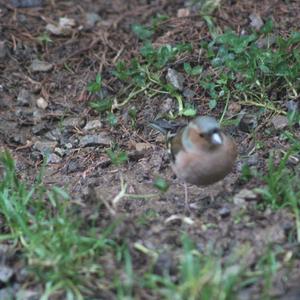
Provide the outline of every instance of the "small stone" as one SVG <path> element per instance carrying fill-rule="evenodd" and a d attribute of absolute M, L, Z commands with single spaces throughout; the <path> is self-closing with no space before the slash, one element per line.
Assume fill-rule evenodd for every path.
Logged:
<path fill-rule="evenodd" d="M 167 74 L 166 76 L 166 80 L 176 89 L 180 91 L 182 91 L 183 90 L 184 76 L 175 70 L 171 68 L 168 68 Z"/>
<path fill-rule="evenodd" d="M 231 102 L 228 106 L 228 111 L 229 115 L 233 116 L 234 115 L 238 114 L 241 110 L 241 105 L 239 103 L 235 102 Z"/>
<path fill-rule="evenodd" d="M 240 121 L 239 126 L 240 130 L 244 131 L 245 132 L 252 132 L 257 127 L 258 123 L 258 121 L 256 115 L 250 114 L 245 114 Z"/>
<path fill-rule="evenodd" d="M 256 153 L 250 156 L 249 157 L 247 161 L 248 166 L 253 166 L 257 165 L 258 161 L 258 154 Z"/>
<path fill-rule="evenodd" d="M 59 20 L 59 26 L 62 28 L 70 28 L 75 26 L 76 24 L 74 19 L 69 18 L 65 17 L 61 17 Z"/>
<path fill-rule="evenodd" d="M 299 103 L 293 100 L 291 100 L 287 102 L 286 105 L 286 106 L 288 110 L 288 112 L 297 112 L 299 107 Z"/>
<path fill-rule="evenodd" d="M 63 17 L 59 19 L 59 23 L 58 25 L 48 24 L 46 26 L 46 30 L 50 31 L 53 34 L 58 36 L 63 35 L 61 36 L 66 36 L 72 33 L 72 26 L 73 28 L 76 24 L 75 25 L 75 20 L 73 19 Z"/>
<path fill-rule="evenodd" d="M 65 148 L 69 150 L 73 148 L 73 145 L 70 143 L 66 143 L 65 146 Z"/>
<path fill-rule="evenodd" d="M 0 291 L 0 299 L 7 300 L 11 300 L 15 299 L 15 293 L 14 289 L 10 287 L 5 287 L 7 288 L 1 288 Z"/>
<path fill-rule="evenodd" d="M 139 142 L 140 143 L 135 143 L 135 147 L 136 151 L 141 152 L 150 148 L 151 148 L 151 144 L 147 143 Z"/>
<path fill-rule="evenodd" d="M 43 155 L 47 155 L 51 153 L 56 146 L 57 144 L 57 142 L 47 141 L 38 141 L 33 145 L 33 149 L 38 151 Z"/>
<path fill-rule="evenodd" d="M 36 103 L 38 108 L 40 108 L 44 110 L 48 107 L 48 102 L 43 98 L 41 97 L 37 99 Z"/>
<path fill-rule="evenodd" d="M 262 37 L 257 40 L 256 44 L 258 48 L 270 47 L 274 44 L 276 43 L 277 36 L 274 34 L 269 34 L 266 36 Z"/>
<path fill-rule="evenodd" d="M 53 64 L 43 61 L 36 59 L 34 59 L 30 67 L 33 72 L 46 72 L 50 71 L 53 67 Z"/>
<path fill-rule="evenodd" d="M 101 21 L 101 18 L 97 13 L 91 12 L 88 13 L 87 12 L 85 16 L 86 20 L 86 27 L 89 28 L 93 28 L 96 24 L 97 22 Z"/>
<path fill-rule="evenodd" d="M 190 16 L 190 10 L 187 8 L 182 8 L 178 9 L 177 13 L 177 17 L 179 18 L 183 17 L 187 17 Z"/>
<path fill-rule="evenodd" d="M 105 133 L 99 133 L 101 134 L 91 135 L 87 135 L 81 138 L 79 143 L 81 147 L 94 146 L 98 146 L 103 145 L 107 146 L 111 144 L 112 142 L 111 138 Z"/>
<path fill-rule="evenodd" d="M 61 160 L 61 156 L 60 158 L 57 154 L 53 153 L 50 153 L 52 154 L 49 154 L 47 161 L 48 163 L 52 163 L 56 164 L 54 163 L 59 163 Z"/>
<path fill-rule="evenodd" d="M 271 121 L 273 125 L 276 130 L 283 129 L 288 126 L 288 118 L 285 116 L 277 115 L 279 116 L 274 116 L 271 120 Z"/>
<path fill-rule="evenodd" d="M 43 5 L 44 0 L 10 0 L 11 3 L 14 7 L 19 8 L 29 8 L 41 6 Z"/>
<path fill-rule="evenodd" d="M 102 124 L 100 120 L 99 119 L 95 119 L 95 120 L 88 121 L 84 127 L 83 130 L 88 131 L 96 129 L 102 128 Z"/>
<path fill-rule="evenodd" d="M 161 103 L 160 112 L 161 114 L 170 113 L 168 112 L 172 111 L 173 99 L 171 98 L 167 98 Z"/>
<path fill-rule="evenodd" d="M 169 253 L 164 252 L 159 255 L 157 260 L 154 265 L 154 273 L 160 275 L 168 275 L 174 271 L 175 269 L 174 262 L 173 262 L 171 254 Z"/>
<path fill-rule="evenodd" d="M 42 122 L 40 123 L 39 123 L 31 128 L 31 132 L 36 135 L 40 135 L 44 133 L 48 130 L 46 123 Z"/>
<path fill-rule="evenodd" d="M 14 273 L 13 269 L 4 265 L 1 265 L 0 268 L 0 282 L 5 283 L 6 283 L 10 280 Z"/>
<path fill-rule="evenodd" d="M 183 91 L 183 95 L 187 100 L 191 100 L 195 95 L 195 92 L 192 90 L 188 88 L 185 88 Z"/>
<path fill-rule="evenodd" d="M 65 154 L 65 150 L 61 148 L 56 147 L 54 150 L 54 153 L 61 157 L 63 157 Z"/>
<path fill-rule="evenodd" d="M 68 129 L 72 129 L 77 127 L 82 128 L 84 127 L 86 123 L 85 119 L 80 118 L 76 117 L 68 117 L 70 118 L 65 118 L 62 122 L 62 127 Z"/>
<path fill-rule="evenodd" d="M 241 189 L 239 193 L 235 195 L 233 200 L 234 204 L 239 205 L 244 205 L 246 201 L 252 201 L 257 199 L 257 194 L 252 191 L 253 190 L 245 189 Z"/>
<path fill-rule="evenodd" d="M 17 101 L 19 105 L 25 106 L 29 106 L 33 98 L 33 96 L 29 91 L 25 89 L 21 89 L 21 91 L 19 93 L 17 97 Z"/>
<path fill-rule="evenodd" d="M 264 24 L 263 20 L 261 19 L 260 15 L 259 15 L 256 13 L 252 13 L 249 17 L 251 21 L 250 26 L 258 31 L 259 31 Z"/>
<path fill-rule="evenodd" d="M 1 59 L 5 58 L 7 54 L 7 50 L 6 43 L 5 41 L 0 41 L 0 59 Z"/>
<path fill-rule="evenodd" d="M 46 26 L 46 30 L 50 32 L 54 35 L 59 36 L 59 35 L 63 35 L 63 33 L 60 27 L 56 25 L 51 24 L 47 24 Z"/>
<path fill-rule="evenodd" d="M 52 130 L 47 132 L 45 135 L 45 139 L 46 138 L 51 141 L 58 141 L 60 139 L 61 135 L 61 131 L 57 128 L 56 128 Z"/>
<path fill-rule="evenodd" d="M 42 299 L 38 296 L 38 292 L 33 290 L 20 289 L 15 296 L 17 297 L 15 299 L 29 300 Z"/>
<path fill-rule="evenodd" d="M 229 208 L 227 207 L 221 207 L 223 208 L 219 209 L 219 211 L 218 211 L 220 216 L 223 218 L 225 218 L 229 216 L 231 212 Z"/>

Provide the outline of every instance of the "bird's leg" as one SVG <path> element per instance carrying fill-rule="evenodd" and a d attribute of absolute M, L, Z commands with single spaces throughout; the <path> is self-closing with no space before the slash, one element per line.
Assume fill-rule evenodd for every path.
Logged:
<path fill-rule="evenodd" d="M 185 199 L 185 208 L 186 212 L 190 212 L 189 200 L 188 197 L 188 188 L 186 183 L 184 182 Z"/>

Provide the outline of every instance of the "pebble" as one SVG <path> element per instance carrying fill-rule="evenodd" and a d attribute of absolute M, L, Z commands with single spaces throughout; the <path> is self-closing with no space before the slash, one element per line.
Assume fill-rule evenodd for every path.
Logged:
<path fill-rule="evenodd" d="M 61 148 L 57 147 L 54 149 L 54 153 L 59 156 L 62 157 L 65 155 L 65 150 Z"/>
<path fill-rule="evenodd" d="M 139 142 L 140 143 L 135 143 L 135 147 L 136 151 L 141 152 L 150 148 L 151 148 L 151 144 L 147 143 Z"/>
<path fill-rule="evenodd" d="M 79 143 L 81 147 L 93 146 L 106 145 L 106 146 L 111 144 L 112 143 L 112 139 L 105 133 L 99 133 L 101 134 L 89 135 L 84 136 L 80 139 L 80 143 Z"/>
<path fill-rule="evenodd" d="M 85 119 L 76 117 L 67 117 L 69 118 L 65 118 L 62 122 L 62 127 L 66 128 L 68 129 L 77 127 L 82 128 L 84 127 L 86 123 Z"/>
<path fill-rule="evenodd" d="M 58 142 L 48 141 L 38 141 L 33 145 L 33 149 L 36 150 L 37 150 L 44 155 L 46 155 L 52 152 L 52 150 L 56 147 L 57 143 Z"/>
<path fill-rule="evenodd" d="M 36 103 L 37 107 L 42 109 L 45 110 L 48 106 L 48 102 L 42 97 L 41 97 L 37 99 Z"/>
<path fill-rule="evenodd" d="M 241 111 L 241 105 L 239 103 L 235 102 L 231 102 L 228 106 L 228 112 L 230 116 L 235 115 Z"/>
<path fill-rule="evenodd" d="M 61 156 L 60 158 L 57 154 L 53 153 L 50 153 L 52 154 L 49 154 L 47 161 L 48 163 L 52 163 L 56 164 L 54 163 L 59 163 L 61 160 Z"/>
<path fill-rule="evenodd" d="M 88 121 L 84 127 L 83 130 L 88 131 L 96 129 L 102 128 L 102 124 L 100 120 L 99 119 L 95 119 L 95 120 Z"/>
<path fill-rule="evenodd" d="M 17 8 L 30 8 L 35 7 L 42 6 L 44 2 L 44 0 L 10 0 L 12 6 L 13 6 Z"/>
<path fill-rule="evenodd" d="M 46 72 L 50 71 L 53 67 L 53 64 L 43 61 L 42 61 L 38 59 L 34 59 L 32 62 L 30 67 L 33 72 Z"/>
<path fill-rule="evenodd" d="M 256 13 L 252 13 L 249 17 L 251 21 L 250 26 L 256 30 L 257 30 L 257 31 L 261 29 L 261 28 L 264 24 L 263 20 L 261 19 L 260 15 L 259 15 Z"/>
<path fill-rule="evenodd" d="M 287 102 L 286 105 L 287 108 L 289 112 L 297 112 L 299 107 L 299 103 L 293 100 L 291 100 Z"/>
<path fill-rule="evenodd" d="M 0 268 L 0 282 L 5 283 L 6 283 L 10 280 L 14 273 L 13 269 L 4 265 L 1 265 Z"/>
<path fill-rule="evenodd" d="M 253 114 L 245 114 L 240 121 L 239 126 L 240 130 L 244 131 L 245 132 L 251 132 L 256 129 L 256 128 L 258 124 L 257 116 Z"/>
<path fill-rule="evenodd" d="M 274 116 L 271 120 L 272 123 L 275 129 L 277 130 L 286 128 L 288 125 L 288 118 L 285 116 L 277 115 L 279 116 Z"/>
<path fill-rule="evenodd" d="M 168 68 L 167 74 L 166 76 L 166 80 L 176 89 L 180 91 L 182 91 L 183 90 L 184 76 L 175 70 L 171 68 Z"/>
<path fill-rule="evenodd" d="M 234 204 L 239 205 L 244 205 L 246 201 L 256 200 L 258 195 L 251 190 L 247 189 L 242 189 L 234 196 L 233 200 Z"/>
<path fill-rule="evenodd" d="M 85 16 L 86 20 L 86 27 L 89 28 L 93 28 L 96 24 L 97 22 L 101 21 L 101 17 L 96 13 L 92 12 L 87 12 Z"/>
<path fill-rule="evenodd" d="M 40 135 L 47 131 L 48 129 L 45 123 L 44 122 L 40 122 L 42 123 L 37 123 L 39 124 L 35 125 L 31 128 L 31 132 L 36 135 Z"/>
<path fill-rule="evenodd" d="M 7 54 L 7 50 L 6 43 L 5 41 L 0 41 L 0 59 L 1 59 L 5 58 Z"/>
<path fill-rule="evenodd" d="M 196 93 L 192 90 L 188 88 L 185 88 L 183 91 L 183 96 L 188 100 L 190 100 L 194 97 Z"/>
<path fill-rule="evenodd" d="M 226 217 L 230 216 L 231 211 L 230 210 L 228 207 L 223 207 L 218 211 L 219 215 L 223 218 L 227 218 Z"/>
<path fill-rule="evenodd" d="M 25 89 L 21 89 L 17 97 L 17 103 L 22 106 L 29 106 L 33 98 L 33 96 L 29 91 Z"/>
<path fill-rule="evenodd" d="M 179 18 L 183 17 L 187 17 L 190 16 L 191 12 L 190 9 L 186 8 L 181 8 L 179 9 L 178 9 L 177 13 L 177 17 Z"/>

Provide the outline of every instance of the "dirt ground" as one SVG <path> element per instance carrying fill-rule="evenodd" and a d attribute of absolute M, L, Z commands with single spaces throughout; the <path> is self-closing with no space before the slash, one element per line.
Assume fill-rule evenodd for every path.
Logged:
<path fill-rule="evenodd" d="M 118 119 L 118 125 L 114 127 L 109 126 L 106 117 L 95 112 L 88 103 L 96 97 L 87 91 L 87 85 L 99 73 L 103 78 L 103 93 L 115 96 L 125 85 L 111 75 L 117 60 L 129 60 L 137 55 L 141 44 L 131 30 L 132 23 L 147 24 L 151 17 L 159 13 L 170 16 L 155 34 L 154 43 L 160 45 L 165 43 L 188 42 L 195 44 L 209 36 L 207 25 L 192 9 L 190 16 L 178 18 L 178 10 L 188 6 L 189 1 L 176 1 L 166 0 L 156 1 L 130 0 L 98 1 L 94 0 L 78 1 L 45 1 L 44 6 L 33 8 L 14 8 L 9 1 L 0 1 L 0 141 L 2 149 L 9 149 L 15 158 L 18 174 L 22 179 L 33 181 L 46 156 L 49 161 L 46 167 L 43 182 L 48 186 L 57 185 L 66 189 L 74 202 L 80 203 L 82 210 L 78 213 L 86 219 L 86 223 L 95 222 L 101 227 L 114 218 L 122 218 L 122 223 L 114 234 L 128 240 L 128 244 L 140 243 L 151 249 L 160 249 L 164 255 L 175 256 L 182 232 L 187 232 L 199 248 L 206 252 L 208 245 L 226 259 L 238 248 L 249 245 L 245 260 L 248 266 L 254 265 L 269 244 L 294 249 L 290 237 L 294 229 L 294 216 L 287 208 L 277 211 L 256 209 L 262 198 L 258 194 L 247 194 L 252 188 L 264 186 L 264 182 L 255 177 L 245 184 L 240 178 L 242 167 L 245 163 L 262 171 L 266 168 L 266 162 L 270 149 L 287 149 L 267 117 L 259 122 L 256 138 L 269 146 L 253 150 L 255 142 L 252 135 L 234 126 L 225 128 L 238 142 L 239 156 L 233 172 L 221 183 L 202 189 L 192 186 L 188 187 L 191 212 L 187 215 L 184 206 L 184 187 L 174 176 L 170 167 L 163 136 L 146 125 L 161 114 L 169 98 L 160 95 L 150 99 L 144 94 L 114 113 Z M 299 30 L 300 1 L 225 0 L 214 14 L 215 23 L 222 29 L 231 28 L 238 32 L 249 29 L 250 15 L 257 12 L 263 20 L 273 18 L 277 32 L 284 35 L 291 29 Z M 270 296 L 283 300 L 286 293 L 297 286 L 300 278 L 299 270 L 285 271 L 277 276 Z M 196 93 L 192 100 L 199 114 L 211 114 L 219 118 L 225 106 L 221 105 L 211 112 L 208 108 L 209 99 L 193 81 L 184 83 Z M 51 36 L 52 42 L 41 44 L 37 40 L 46 30 L 46 24 L 57 24 L 59 17 L 67 17 L 74 20 L 74 24 L 66 34 Z M 129 154 L 129 162 L 121 166 L 113 166 L 105 151 L 112 143 L 116 143 Z M 156 195 L 148 199 L 126 197 L 121 199 L 112 213 L 111 202 L 120 191 L 122 177 L 127 184 L 127 194 Z M 260 299 L 260 287 L 257 283 L 246 288 L 239 299 Z M 152 185 L 157 175 L 166 178 L 171 185 L 167 193 L 159 193 Z M 145 266 L 145 259 L 142 254 L 132 249 L 134 267 L 142 273 Z M 137 112 L 136 126 L 131 126 L 129 111 L 133 106 Z M 45 64 L 37 70 L 32 62 L 37 59 Z M 255 108 L 245 106 L 244 111 L 255 113 Z M 289 281 L 284 281 L 285 272 L 291 272 Z M 95 22 L 90 14 L 96 12 L 99 17 Z M 146 214 L 148 223 L 143 226 L 143 218 Z M 273 130 L 272 134 L 266 135 L 265 129 Z M 192 54 L 188 59 L 197 59 L 196 54 Z M 93 129 L 87 129 L 90 124 L 96 124 Z M 95 136 L 102 139 L 94 141 Z M 174 61 L 173 68 L 179 63 Z"/>

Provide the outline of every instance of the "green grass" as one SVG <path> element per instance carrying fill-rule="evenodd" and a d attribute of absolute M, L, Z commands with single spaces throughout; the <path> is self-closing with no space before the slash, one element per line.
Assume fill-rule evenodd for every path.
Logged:
<path fill-rule="evenodd" d="M 81 299 L 81 293 L 83 288 L 92 276 L 102 276 L 102 267 L 95 259 L 108 249 L 111 241 L 107 238 L 113 227 L 104 228 L 100 231 L 96 228 L 84 228 L 84 220 L 80 220 L 72 210 L 70 200 L 64 191 L 58 188 L 47 189 L 42 183 L 40 179 L 31 187 L 19 180 L 14 169 L 14 163 L 7 151 L 2 155 L 1 160 L 5 169 L 3 178 L 0 185 L 0 211 L 4 224 L 0 238 L 2 242 L 6 241 L 18 245 L 29 269 L 37 281 L 42 281 L 45 285 L 45 296 L 59 290 L 67 294 L 72 294 L 77 299 Z"/>
<path fill-rule="evenodd" d="M 199 84 L 208 99 L 209 109 L 213 110 L 218 107 L 223 109 L 225 114 L 229 101 L 235 101 L 245 106 L 250 106 L 276 113 L 287 114 L 281 106 L 282 100 L 295 99 L 299 98 L 300 54 L 300 32 L 291 32 L 288 36 L 284 37 L 274 34 L 275 30 L 271 20 L 267 21 L 260 31 L 243 35 L 239 35 L 230 30 L 218 35 L 211 18 L 205 16 L 212 38 L 200 41 L 198 46 L 185 43 L 153 47 L 152 40 L 159 26 L 159 20 L 155 25 L 145 26 L 135 23 L 132 28 L 134 33 L 141 40 L 140 55 L 134 58 L 130 62 L 118 61 L 112 74 L 124 84 L 124 89 L 118 93 L 116 97 L 93 101 L 90 106 L 100 112 L 109 111 L 115 111 L 125 106 L 131 101 L 144 95 L 149 101 L 156 96 L 168 96 L 178 103 L 178 111 L 170 111 L 167 117 L 172 118 L 179 116 L 193 117 L 197 112 L 195 108 L 185 102 L 182 92 L 177 90 L 165 80 L 164 75 L 168 67 L 176 62 L 176 70 L 184 74 L 189 85 L 198 89 Z M 181 64 L 177 62 L 181 57 L 199 53 L 201 51 L 201 63 L 185 60 Z"/>
<path fill-rule="evenodd" d="M 140 289 L 155 299 L 174 300 L 230 300 L 239 299 L 239 291 L 242 289 L 258 283 L 264 287 L 263 290 L 262 299 L 270 299 L 269 292 L 275 275 L 283 267 L 278 258 L 285 253 L 281 248 L 276 249 L 271 247 L 262 255 L 254 268 L 249 266 L 247 262 L 247 258 L 253 250 L 248 244 L 241 245 L 229 257 L 225 258 L 215 252 L 212 248 L 208 250 L 206 254 L 199 251 L 191 240 L 184 234 L 182 237 L 182 244 L 180 252 L 175 252 L 180 255 L 172 258 L 176 261 L 176 272 L 169 273 L 169 269 L 165 269 L 163 275 L 157 275 L 149 266 L 149 270 L 141 274 L 138 270 L 134 270 L 132 260 L 127 247 L 123 248 L 122 260 L 124 263 L 124 272 L 123 281 L 119 280 L 115 281 L 116 290 L 118 291 L 118 299 L 139 299 L 134 292 Z M 158 256 L 156 252 L 139 245 L 138 249 L 143 253 L 149 257 L 155 262 Z"/>
<path fill-rule="evenodd" d="M 197 300 L 214 299 L 219 300 L 236 299 L 239 291 L 247 286 L 260 282 L 264 286 L 265 300 L 272 283 L 272 278 L 283 265 L 276 259 L 285 253 L 283 249 L 275 250 L 270 247 L 257 263 L 254 268 L 247 265 L 247 256 L 252 251 L 250 246 L 246 244 L 237 248 L 227 259 L 211 248 L 201 253 L 185 233 L 182 237 L 182 245 L 178 247 L 172 258 L 175 262 L 176 269 L 170 273 L 167 268 L 163 274 L 158 275 L 153 268 L 159 255 L 159 249 L 151 250 L 139 243 L 130 246 L 126 238 L 119 237 L 117 242 L 112 232 L 117 225 L 113 219 L 104 229 L 91 224 L 85 224 L 85 220 L 78 217 L 78 209 L 63 190 L 55 187 L 48 188 L 43 185 L 41 175 L 37 178 L 35 183 L 30 187 L 24 182 L 18 179 L 11 156 L 7 152 L 1 155 L 1 161 L 4 172 L 0 185 L 0 216 L 2 220 L 1 243 L 10 243 L 18 249 L 18 257 L 23 263 L 25 268 L 29 271 L 31 284 L 43 284 L 43 294 L 40 299 L 49 299 L 54 295 L 68 299 L 83 299 L 99 293 L 90 289 L 91 283 L 102 291 L 109 290 L 119 299 L 138 299 L 142 290 L 157 299 Z M 157 215 L 154 211 L 150 212 L 137 222 L 138 226 L 148 226 L 148 222 L 154 222 Z M 112 274 L 107 274 L 104 257 L 109 253 L 117 267 Z M 138 255 L 147 257 L 147 263 L 142 265 L 137 264 L 132 259 Z M 115 278 L 107 284 L 107 276 Z"/>

